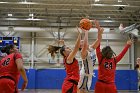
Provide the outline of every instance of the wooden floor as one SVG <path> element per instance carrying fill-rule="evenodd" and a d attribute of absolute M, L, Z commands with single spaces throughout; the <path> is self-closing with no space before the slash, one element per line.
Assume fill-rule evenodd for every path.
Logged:
<path fill-rule="evenodd" d="M 38 89 L 34 90 L 36 89 L 30 89 L 32 90 L 27 90 L 23 91 L 23 92 L 19 90 L 19 93 L 61 93 L 61 90 L 57 90 L 53 89 L 54 90 L 50 89 Z M 129 91 L 126 90 L 124 91 L 118 91 L 118 93 L 140 93 L 140 92 L 136 91 L 131 91 L 127 90 Z M 94 91 L 90 91 L 89 93 L 94 93 Z"/>

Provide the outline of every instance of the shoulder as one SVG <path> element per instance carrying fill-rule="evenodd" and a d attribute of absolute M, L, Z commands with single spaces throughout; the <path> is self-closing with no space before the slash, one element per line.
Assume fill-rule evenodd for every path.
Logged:
<path fill-rule="evenodd" d="M 21 58 L 22 58 L 22 56 L 20 52 L 16 52 L 15 54 L 14 52 L 14 55 L 16 59 Z"/>
<path fill-rule="evenodd" d="M 79 61 L 75 58 L 74 57 L 72 61 L 66 60 L 66 64 L 67 64 L 69 65 L 74 63 L 77 62 Z"/>

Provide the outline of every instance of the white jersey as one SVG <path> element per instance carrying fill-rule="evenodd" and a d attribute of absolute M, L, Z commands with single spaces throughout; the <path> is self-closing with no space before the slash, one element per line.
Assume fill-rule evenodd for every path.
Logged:
<path fill-rule="evenodd" d="M 82 67 L 80 71 L 80 79 L 78 83 L 78 88 L 81 90 L 87 91 L 87 93 L 90 89 L 92 81 L 92 77 L 94 74 L 93 73 L 94 67 L 96 60 L 96 56 L 94 50 L 95 49 L 89 48 L 88 53 L 85 59 L 82 59 Z"/>
<path fill-rule="evenodd" d="M 88 53 L 85 59 L 82 59 L 82 67 L 80 72 L 81 74 L 90 75 L 88 74 L 93 75 L 94 66 L 96 61 L 96 57 L 95 52 L 93 48 L 89 48 Z"/>

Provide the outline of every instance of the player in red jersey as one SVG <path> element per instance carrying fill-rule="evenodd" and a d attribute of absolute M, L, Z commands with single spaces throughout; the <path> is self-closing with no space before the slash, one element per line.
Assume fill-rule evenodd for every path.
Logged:
<path fill-rule="evenodd" d="M 21 73 L 21 75 L 24 81 L 22 85 L 22 89 L 21 89 L 22 91 L 26 88 L 28 81 L 25 70 L 23 66 L 23 60 L 21 55 L 18 51 L 15 45 L 8 45 L 4 47 L 1 50 L 2 53 L 7 53 L 7 56 L 3 57 L 0 62 L 0 93 L 18 93 L 18 88 L 17 90 L 18 81 Z"/>
<path fill-rule="evenodd" d="M 77 93 L 77 87 L 79 79 L 79 68 L 78 61 L 75 57 L 75 56 L 79 49 L 80 45 L 81 35 L 78 29 L 79 34 L 74 48 L 73 50 L 66 45 L 61 46 L 63 47 L 61 47 L 50 45 L 48 49 L 49 53 L 51 53 L 51 55 L 54 59 L 55 54 L 60 48 L 60 53 L 63 57 L 64 58 L 63 61 L 64 59 L 64 64 L 66 72 L 66 77 L 63 83 L 62 88 L 62 93 Z M 64 41 L 65 40 L 61 40 L 60 43 L 62 43 L 62 41 L 64 45 Z"/>
<path fill-rule="evenodd" d="M 120 53 L 117 57 L 113 51 L 110 46 L 107 46 L 102 49 L 102 51 L 100 51 L 100 45 L 96 48 L 96 52 L 98 60 L 99 65 L 98 66 L 98 80 L 95 85 L 95 93 L 117 93 L 116 85 L 115 84 L 115 79 L 114 81 L 115 77 L 116 65 L 123 57 L 126 53 L 129 48 L 133 42 L 132 40 L 128 40 L 127 43 L 121 53 Z"/>
<path fill-rule="evenodd" d="M 60 48 L 60 52 L 61 54 L 64 58 L 64 64 L 66 72 L 66 77 L 63 83 L 62 88 L 62 93 L 77 93 L 77 87 L 80 75 L 79 77 L 79 68 L 78 61 L 75 57 L 75 56 L 78 51 L 80 46 L 81 36 L 80 31 L 75 45 L 75 46 L 73 50 L 69 48 L 69 47 L 65 45 Z"/>

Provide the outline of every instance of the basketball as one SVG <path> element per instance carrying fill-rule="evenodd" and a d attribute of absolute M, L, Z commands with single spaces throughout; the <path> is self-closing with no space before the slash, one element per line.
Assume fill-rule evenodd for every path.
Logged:
<path fill-rule="evenodd" d="M 80 27 L 81 28 L 85 30 L 89 30 L 92 26 L 92 24 L 89 19 L 85 18 L 84 18 L 81 20 L 80 21 L 79 25 Z"/>

